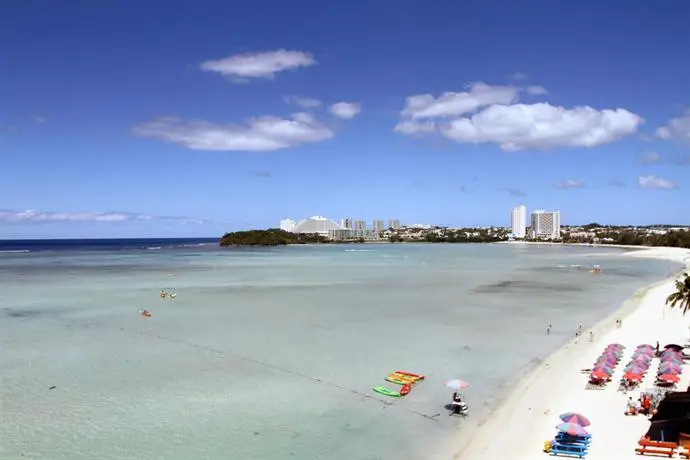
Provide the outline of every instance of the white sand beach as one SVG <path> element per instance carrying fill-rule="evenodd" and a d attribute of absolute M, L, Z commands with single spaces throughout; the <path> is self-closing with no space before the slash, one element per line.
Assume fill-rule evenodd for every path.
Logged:
<path fill-rule="evenodd" d="M 654 345 L 658 339 L 662 346 L 669 343 L 686 344 L 688 340 L 690 317 L 683 317 L 682 312 L 665 306 L 665 300 L 672 291 L 675 277 L 638 292 L 614 315 L 601 322 L 591 329 L 594 340 L 589 342 L 589 331 L 585 332 L 577 343 L 573 340 L 549 357 L 524 379 L 519 380 L 508 398 L 473 434 L 469 443 L 457 449 L 456 459 L 478 460 L 554 458 L 543 452 L 544 442 L 554 437 L 560 414 L 567 412 L 581 413 L 590 419 L 592 425 L 588 429 L 593 439 L 587 459 L 596 460 L 622 460 L 640 458 L 635 452 L 639 438 L 649 429 L 649 420 L 643 416 L 624 416 L 627 397 L 637 398 L 641 390 L 652 388 L 658 358 L 654 360 L 647 375 L 636 391 L 626 394 L 618 389 L 623 367 L 638 344 L 646 343 Z M 602 390 L 586 390 L 588 376 L 581 369 L 591 368 L 592 364 L 609 343 L 621 343 L 627 348 L 611 382 Z M 690 268 L 690 250 L 675 248 L 650 248 L 626 253 L 621 256 L 665 259 L 684 263 Z M 676 389 L 684 391 L 690 383 L 690 369 L 686 369 Z M 616 319 L 622 319 L 622 328 L 616 328 Z"/>

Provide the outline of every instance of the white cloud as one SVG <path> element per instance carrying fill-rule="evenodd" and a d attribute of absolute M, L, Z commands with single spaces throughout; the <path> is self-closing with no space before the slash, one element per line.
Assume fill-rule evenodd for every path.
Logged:
<path fill-rule="evenodd" d="M 473 112 L 480 108 L 495 104 L 509 104 L 518 100 L 518 89 L 512 86 L 491 86 L 481 82 L 470 84 L 467 91 L 461 92 L 445 92 L 437 98 L 430 94 L 424 94 L 407 97 L 405 106 L 401 113 L 403 117 L 414 119 L 458 116 Z"/>
<path fill-rule="evenodd" d="M 675 140 L 687 142 L 690 142 L 690 110 L 687 110 L 683 116 L 671 119 L 668 123 L 668 125 L 657 129 L 656 134 L 659 138 L 667 140 Z"/>
<path fill-rule="evenodd" d="M 304 108 L 315 108 L 321 106 L 321 101 L 312 98 L 290 95 L 284 97 L 284 101 L 288 104 L 295 105 Z"/>
<path fill-rule="evenodd" d="M 531 85 L 533 86 L 527 86 L 526 88 L 526 92 L 531 95 L 544 95 L 548 94 L 548 92 L 544 87 L 536 85 Z"/>
<path fill-rule="evenodd" d="M 334 115 L 340 118 L 345 119 L 351 119 L 359 113 L 361 112 L 361 105 L 357 103 L 340 102 L 332 105 L 329 110 Z"/>
<path fill-rule="evenodd" d="M 139 220 L 151 220 L 154 218 L 148 215 L 120 212 L 77 213 L 42 212 L 31 210 L 18 211 L 14 210 L 0 210 L 0 221 L 9 222 L 117 222 Z"/>
<path fill-rule="evenodd" d="M 563 181 L 560 181 L 553 184 L 553 188 L 558 189 L 577 189 L 584 188 L 584 183 L 580 181 L 574 180 L 567 180 Z"/>
<path fill-rule="evenodd" d="M 651 175 L 647 176 L 638 176 L 638 186 L 642 188 L 649 189 L 669 190 L 676 189 L 678 185 L 673 182 L 658 176 Z"/>
<path fill-rule="evenodd" d="M 520 72 L 514 72 L 514 73 L 509 75 L 509 78 L 515 80 L 524 80 L 528 78 L 529 77 L 525 74 Z"/>
<path fill-rule="evenodd" d="M 660 162 L 660 157 L 658 153 L 654 152 L 644 152 L 642 156 L 642 161 L 647 164 L 655 164 Z"/>
<path fill-rule="evenodd" d="M 311 66 L 316 64 L 316 62 L 311 54 L 304 52 L 281 49 L 276 51 L 238 54 L 221 59 L 205 61 L 200 66 L 202 70 L 220 73 L 222 75 L 240 79 L 240 81 L 252 78 L 274 79 L 276 73 L 288 70 Z"/>
<path fill-rule="evenodd" d="M 114 223 L 123 222 L 148 221 L 173 221 L 185 224 L 199 224 L 204 223 L 207 221 L 191 219 L 185 217 L 165 216 L 154 216 L 146 214 L 125 212 L 90 212 L 74 213 L 28 210 L 0 210 L 0 222 L 11 223 L 44 223 L 77 222 Z"/>
<path fill-rule="evenodd" d="M 269 151 L 292 147 L 297 145 L 322 141 L 332 138 L 334 134 L 330 128 L 316 120 L 313 115 L 306 113 L 294 113 L 288 119 L 271 116 L 265 116 L 249 120 L 245 125 L 220 124 L 203 121 L 186 121 L 176 117 L 164 117 L 135 126 L 132 131 L 137 135 L 179 144 L 193 150 L 224 151 Z"/>
<path fill-rule="evenodd" d="M 558 147 L 593 147 L 612 142 L 635 132 L 644 121 L 641 117 L 624 109 L 610 109 L 598 110 L 587 106 L 566 108 L 545 103 L 531 104 L 518 103 L 520 92 L 526 92 L 533 95 L 546 94 L 546 90 L 540 86 L 529 86 L 525 88 L 510 86 L 491 86 L 481 82 L 471 84 L 467 91 L 459 93 L 447 92 L 436 98 L 429 94 L 409 96 L 401 113 L 401 119 L 395 128 L 396 132 L 409 135 L 437 132 L 450 139 L 460 143 L 498 143 L 503 150 L 510 151 L 526 149 L 546 149 Z"/>
<path fill-rule="evenodd" d="M 426 121 L 420 122 L 412 120 L 406 120 L 397 124 L 394 130 L 399 133 L 411 135 L 415 134 L 419 134 L 430 133 L 436 131 L 436 124 L 432 121 Z"/>

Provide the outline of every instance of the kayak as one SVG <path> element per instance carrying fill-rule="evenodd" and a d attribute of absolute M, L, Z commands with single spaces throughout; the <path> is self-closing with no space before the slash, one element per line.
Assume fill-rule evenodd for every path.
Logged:
<path fill-rule="evenodd" d="M 401 393 L 398 391 L 391 390 L 387 388 L 379 386 L 374 386 L 372 391 L 391 397 L 400 397 Z"/>
<path fill-rule="evenodd" d="M 412 387 L 410 384 L 406 384 L 402 386 L 400 392 L 400 396 L 405 396 L 411 392 Z"/>
<path fill-rule="evenodd" d="M 416 381 L 403 378 L 399 378 L 395 376 L 391 375 L 389 375 L 389 376 L 385 378 L 385 380 L 391 383 L 392 383 L 400 385 L 404 385 L 412 383 Z"/>
<path fill-rule="evenodd" d="M 424 380 L 426 376 L 403 371 L 395 371 L 395 374 L 399 374 L 399 375 L 408 377 L 413 378 L 416 380 Z"/>
<path fill-rule="evenodd" d="M 389 382 L 398 384 L 402 385 L 410 383 L 418 383 L 419 379 L 405 375 L 395 372 L 393 372 L 387 376 L 385 380 L 389 381 Z"/>

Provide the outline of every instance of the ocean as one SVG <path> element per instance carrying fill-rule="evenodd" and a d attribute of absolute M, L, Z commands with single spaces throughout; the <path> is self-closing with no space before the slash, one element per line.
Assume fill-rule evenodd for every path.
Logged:
<path fill-rule="evenodd" d="M 275 459 L 388 460 L 447 458 L 459 433 L 482 420 L 531 366 L 573 337 L 578 325 L 590 326 L 619 308 L 637 289 L 667 277 L 681 266 L 663 261 L 622 257 L 619 249 L 546 245 L 382 244 L 295 246 L 276 248 L 219 248 L 215 240 L 0 241 L 0 459 L 93 460 Z M 395 400 L 372 392 L 372 385 L 390 386 L 384 377 L 397 369 L 426 374 L 427 378 L 406 397 Z M 455 377 L 471 383 L 465 394 L 471 409 L 467 420 L 447 416 L 451 394 L 444 382 Z M 601 264 L 604 273 L 592 275 L 586 267 Z M 160 290 L 177 293 L 176 299 L 161 299 Z M 153 314 L 148 319 L 138 313 L 145 308 Z M 554 325 L 551 334 L 545 334 L 546 324 Z"/>

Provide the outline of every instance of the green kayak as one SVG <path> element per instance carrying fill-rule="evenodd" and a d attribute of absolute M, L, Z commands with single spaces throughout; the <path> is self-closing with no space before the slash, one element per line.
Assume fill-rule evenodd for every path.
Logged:
<path fill-rule="evenodd" d="M 390 390 L 390 389 L 384 387 L 378 386 L 374 386 L 373 389 L 375 392 L 391 397 L 399 397 L 401 396 L 399 391 Z"/>

